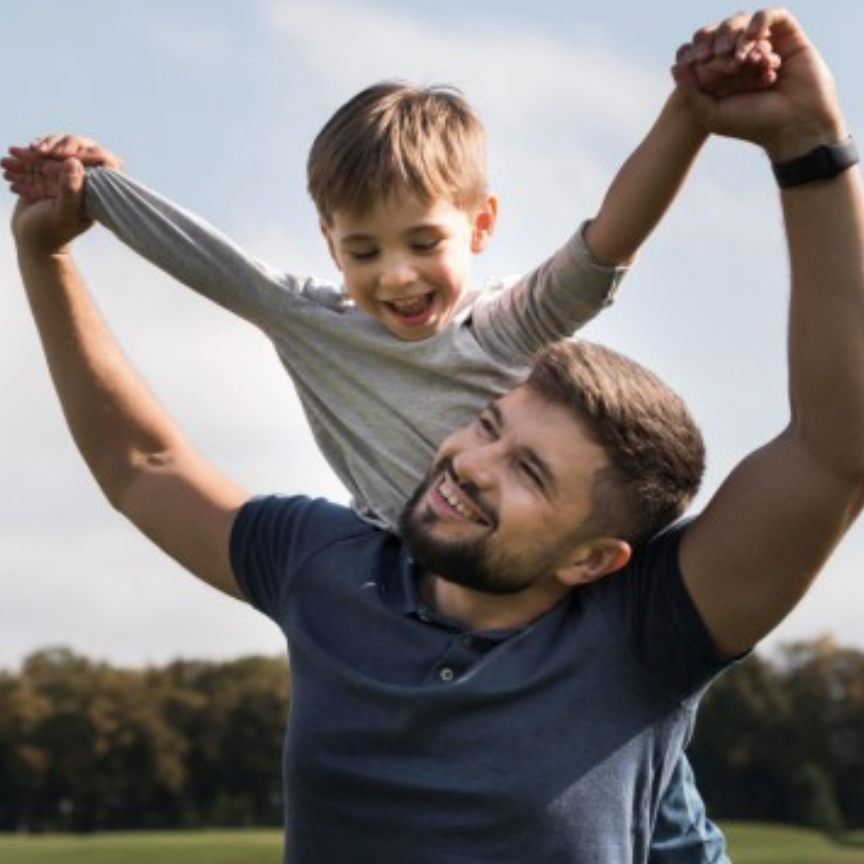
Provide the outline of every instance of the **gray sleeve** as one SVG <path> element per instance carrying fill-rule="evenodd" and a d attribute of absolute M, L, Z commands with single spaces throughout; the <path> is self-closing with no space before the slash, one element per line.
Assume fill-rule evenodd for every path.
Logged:
<path fill-rule="evenodd" d="M 266 330 L 268 320 L 280 311 L 282 306 L 296 299 L 298 284 L 293 277 L 279 276 L 251 257 L 211 225 L 124 175 L 105 167 L 88 170 L 85 197 L 85 208 L 88 215 L 109 229 L 126 245 L 179 281 L 204 296 Z"/>
<path fill-rule="evenodd" d="M 476 305 L 472 317 L 474 334 L 484 349 L 508 362 L 518 359 L 528 363 L 535 353 L 548 344 L 571 336 L 612 302 L 627 268 L 601 265 L 593 259 L 583 238 L 584 224 L 577 233 L 547 261 L 508 287 L 491 292 Z"/>

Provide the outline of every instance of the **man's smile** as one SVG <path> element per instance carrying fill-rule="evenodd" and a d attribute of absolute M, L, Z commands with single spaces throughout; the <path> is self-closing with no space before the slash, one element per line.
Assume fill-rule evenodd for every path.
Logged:
<path fill-rule="evenodd" d="M 492 524 L 491 519 L 475 500 L 467 494 L 465 490 L 453 479 L 449 473 L 444 473 L 439 483 L 430 490 L 437 495 L 437 500 L 442 500 L 447 506 L 449 511 L 453 511 L 465 520 L 488 527 Z"/>

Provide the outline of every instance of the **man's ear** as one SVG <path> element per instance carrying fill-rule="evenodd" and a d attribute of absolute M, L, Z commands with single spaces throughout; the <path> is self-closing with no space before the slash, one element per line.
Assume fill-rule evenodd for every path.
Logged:
<path fill-rule="evenodd" d="M 329 229 L 324 219 L 322 217 L 319 221 L 319 230 L 325 239 L 331 258 L 338 269 L 341 272 L 343 268 L 341 261 L 338 255 Z"/>
<path fill-rule="evenodd" d="M 475 213 L 473 223 L 471 246 L 472 253 L 478 254 L 484 250 L 495 229 L 497 217 L 497 198 L 493 195 L 489 195 L 484 203 Z"/>
<path fill-rule="evenodd" d="M 630 559 L 632 552 L 630 545 L 625 541 L 613 538 L 602 537 L 590 540 L 578 545 L 567 563 L 557 571 L 558 578 L 567 585 L 575 586 L 589 583 L 597 580 L 624 567 Z"/>

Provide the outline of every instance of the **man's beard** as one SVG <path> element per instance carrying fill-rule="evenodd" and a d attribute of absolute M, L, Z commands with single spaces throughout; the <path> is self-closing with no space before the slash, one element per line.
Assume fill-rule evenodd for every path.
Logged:
<path fill-rule="evenodd" d="M 446 465 L 437 466 L 413 494 L 400 515 L 399 524 L 400 534 L 411 556 L 427 571 L 444 580 L 478 592 L 497 595 L 517 594 L 536 582 L 537 570 L 526 573 L 520 562 L 510 560 L 493 549 L 490 534 L 494 536 L 497 521 L 487 528 L 487 533 L 477 538 L 459 541 L 441 541 L 432 535 L 431 528 L 439 518 L 421 503 L 429 490 L 440 481 Z M 472 487 L 462 485 L 463 492 L 471 496 L 476 494 Z"/>

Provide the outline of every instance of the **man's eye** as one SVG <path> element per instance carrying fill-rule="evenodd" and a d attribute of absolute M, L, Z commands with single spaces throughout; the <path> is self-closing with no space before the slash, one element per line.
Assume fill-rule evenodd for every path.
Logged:
<path fill-rule="evenodd" d="M 488 437 L 494 437 L 496 434 L 496 428 L 494 422 L 488 417 L 481 415 L 477 421 L 477 425 L 483 434 Z"/>
<path fill-rule="evenodd" d="M 543 477 L 534 465 L 530 462 L 523 460 L 521 460 L 519 464 L 519 469 L 528 479 L 531 483 L 541 490 L 544 489 Z"/>

